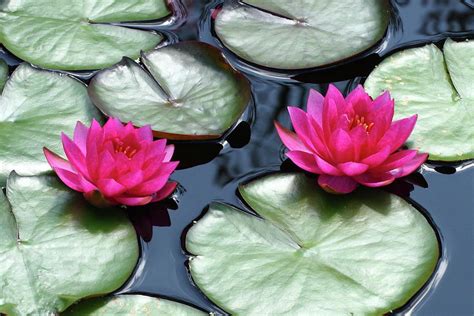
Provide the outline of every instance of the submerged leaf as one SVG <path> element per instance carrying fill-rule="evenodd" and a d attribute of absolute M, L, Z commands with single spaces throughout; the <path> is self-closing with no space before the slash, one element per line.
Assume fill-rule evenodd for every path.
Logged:
<path fill-rule="evenodd" d="M 395 101 L 395 118 L 401 118 L 418 113 L 418 120 L 415 128 L 408 141 L 408 146 L 429 153 L 429 160 L 452 161 L 474 159 L 474 57 L 474 41 L 456 42 L 449 39 L 444 43 L 444 53 L 433 44 L 422 47 L 409 49 L 396 53 L 386 59 L 370 74 L 365 83 L 366 90 L 374 97 L 384 90 L 389 90 Z"/>
<path fill-rule="evenodd" d="M 9 178 L 6 189 L 6 197 L 0 189 L 0 262 L 0 313 L 11 315 L 51 315 L 62 311 L 81 298 L 112 292 L 122 285 L 132 273 L 138 259 L 138 243 L 133 227 L 124 214 L 114 210 L 110 212 L 95 209 L 86 203 L 80 194 L 70 191 L 54 178 L 46 176 L 36 177 L 21 177 L 13 173 Z"/>
<path fill-rule="evenodd" d="M 216 203 L 212 204 L 207 214 L 189 230 L 186 240 L 186 249 L 196 256 L 189 261 L 193 280 L 210 299 L 230 313 L 236 315 L 277 315 L 282 314 L 305 315 L 381 315 L 402 306 L 425 284 L 436 267 L 439 251 L 436 234 L 424 216 L 399 197 L 376 190 L 359 190 L 348 196 L 335 196 L 324 192 L 311 180 L 300 174 L 273 174 L 241 186 L 239 190 L 244 199 L 262 218 L 244 213 L 228 205 Z"/>
<path fill-rule="evenodd" d="M 4 60 L 2 59 L 0 59 L 0 91 L 2 91 L 5 84 L 8 78 L 8 66 Z"/>

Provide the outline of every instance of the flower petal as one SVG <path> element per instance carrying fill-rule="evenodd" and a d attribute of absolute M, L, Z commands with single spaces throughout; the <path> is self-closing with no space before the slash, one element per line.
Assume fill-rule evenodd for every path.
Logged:
<path fill-rule="evenodd" d="M 325 174 L 337 176 L 342 176 L 343 174 L 341 171 L 331 164 L 320 157 L 319 156 L 315 156 L 317 164 L 323 175 L 324 174 Z"/>
<path fill-rule="evenodd" d="M 170 144 L 172 145 L 167 145 L 164 150 L 165 154 L 164 158 L 163 159 L 164 162 L 169 162 L 171 160 L 174 153 L 175 148 L 174 145 Z"/>
<path fill-rule="evenodd" d="M 336 165 L 338 166 L 336 167 L 345 174 L 345 175 L 350 176 L 360 175 L 368 170 L 369 166 L 366 164 L 354 162 L 347 162 Z"/>
<path fill-rule="evenodd" d="M 385 134 L 380 140 L 378 144 L 378 148 L 384 147 L 388 145 L 392 145 L 391 146 L 392 153 L 393 152 L 400 148 L 405 142 L 408 138 L 412 132 L 416 123 L 417 119 L 417 115 L 413 115 L 413 116 L 393 122 L 391 126 Z"/>
<path fill-rule="evenodd" d="M 87 177 L 88 173 L 86 161 L 84 156 L 82 152 L 79 148 L 69 137 L 62 133 L 61 138 L 64 150 L 68 160 L 74 168 L 76 170 Z"/>
<path fill-rule="evenodd" d="M 326 192 L 340 194 L 346 194 L 351 192 L 356 189 L 358 184 L 353 180 L 349 177 L 345 176 L 340 176 L 320 175 L 318 179 L 318 183 Z"/>
<path fill-rule="evenodd" d="M 148 142 L 152 142 L 153 140 L 153 133 L 150 125 L 146 125 L 137 129 L 136 130 L 137 135 L 140 140 Z"/>
<path fill-rule="evenodd" d="M 428 154 L 418 154 L 417 156 L 410 161 L 403 165 L 403 166 L 390 171 L 390 173 L 396 177 L 397 178 L 406 176 L 412 173 L 418 169 L 427 159 L 428 158 Z"/>
<path fill-rule="evenodd" d="M 157 202 L 162 200 L 170 196 L 175 190 L 178 184 L 177 182 L 173 181 L 169 181 L 164 185 L 162 189 L 157 192 L 153 197 L 152 202 Z"/>
<path fill-rule="evenodd" d="M 361 184 L 365 186 L 372 187 L 378 187 L 385 186 L 391 183 L 395 180 L 394 176 L 387 172 L 385 173 L 379 173 L 375 174 L 367 173 L 353 177 L 354 180 Z"/>
<path fill-rule="evenodd" d="M 304 170 L 312 173 L 319 174 L 323 173 L 319 167 L 318 166 L 315 158 L 314 155 L 306 152 L 300 151 L 290 151 L 286 153 L 286 156 L 292 160 L 296 165 Z"/>
<path fill-rule="evenodd" d="M 121 196 L 117 197 L 114 197 L 113 200 L 118 204 L 120 204 L 130 206 L 138 206 L 145 205 L 151 202 L 152 202 L 152 196 L 138 197 Z"/>
<path fill-rule="evenodd" d="M 74 134 L 73 139 L 74 143 L 78 146 L 84 156 L 86 155 L 86 149 L 87 137 L 89 130 L 89 128 L 85 126 L 85 125 L 78 121 L 74 130 Z"/>
<path fill-rule="evenodd" d="M 113 179 L 99 179 L 97 182 L 97 188 L 98 186 L 100 192 L 106 197 L 114 197 L 123 194 L 126 190 L 127 188 Z"/>
<path fill-rule="evenodd" d="M 340 163 L 344 162 L 353 161 L 355 157 L 354 152 L 354 148 L 353 143 L 351 138 L 347 132 L 341 129 L 336 129 L 331 136 L 330 148 L 332 148 L 332 152 L 335 160 Z"/>
<path fill-rule="evenodd" d="M 292 150 L 296 150 L 308 152 L 310 151 L 307 148 L 298 137 L 296 134 L 285 128 L 278 122 L 275 121 L 274 123 L 278 134 L 283 143 L 288 149 Z"/>
<path fill-rule="evenodd" d="M 58 168 L 59 168 L 72 172 L 76 172 L 72 166 L 69 162 L 58 155 L 51 151 L 47 148 L 43 146 L 43 152 L 48 162 L 53 169 Z"/>
<path fill-rule="evenodd" d="M 307 102 L 307 112 L 322 128 L 322 117 L 323 109 L 324 97 L 317 91 L 313 89 L 310 89 L 310 90 Z"/>
<path fill-rule="evenodd" d="M 383 148 L 375 153 L 363 159 L 361 162 L 370 166 L 370 167 L 374 167 L 378 166 L 384 162 L 389 156 L 391 152 L 391 146 L 388 145 Z"/>

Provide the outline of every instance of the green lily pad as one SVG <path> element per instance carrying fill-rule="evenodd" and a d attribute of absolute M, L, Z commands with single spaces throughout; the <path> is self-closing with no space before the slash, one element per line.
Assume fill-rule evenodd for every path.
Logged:
<path fill-rule="evenodd" d="M 246 78 L 235 70 L 227 63 L 218 49 L 202 42 L 182 42 L 145 53 L 141 59 L 147 71 L 130 59 L 126 58 L 120 63 L 97 74 L 92 80 L 89 87 L 89 93 L 93 101 L 106 115 L 116 117 L 125 122 L 130 121 L 139 126 L 150 124 L 156 136 L 172 139 L 207 139 L 218 138 L 239 119 L 250 101 L 250 85 Z"/>
<path fill-rule="evenodd" d="M 133 227 L 124 214 L 118 210 L 98 210 L 89 205 L 79 193 L 73 192 L 58 182 L 55 177 L 44 176 L 34 177 L 22 177 L 12 173 L 9 178 L 6 189 L 6 197 L 0 189 L 0 262 L 0 312 L 9 315 L 51 315 L 62 311 L 79 299 L 93 295 L 104 294 L 115 290 L 123 284 L 132 273 L 138 259 L 138 241 Z"/>
<path fill-rule="evenodd" d="M 196 256 L 190 260 L 190 271 L 195 282 L 208 297 L 232 315 L 380 315 L 402 306 L 425 284 L 436 267 L 439 256 L 439 249 L 436 234 L 423 215 L 401 198 L 378 190 L 361 189 L 350 195 L 342 196 L 328 194 L 321 190 L 314 181 L 301 174 L 273 174 L 240 186 L 239 191 L 245 200 L 262 218 L 242 212 L 231 206 L 217 203 L 211 204 L 208 213 L 189 230 L 186 240 L 186 249 Z"/>
<path fill-rule="evenodd" d="M 72 135 L 77 120 L 86 124 L 90 123 L 93 117 L 99 117 L 99 113 L 88 98 L 86 86 L 79 81 L 65 75 L 36 69 L 26 64 L 21 64 L 12 74 L 5 86 L 0 99 L 0 186 L 4 185 L 9 174 L 13 169 L 22 175 L 34 175 L 50 170 L 49 166 L 41 149 L 45 146 L 56 152 L 62 152 L 62 147 L 60 137 L 61 132 Z"/>
<path fill-rule="evenodd" d="M 162 40 L 162 36 L 156 33 L 123 27 L 109 24 L 115 22 L 157 20 L 170 14 L 164 0 L 144 0 L 140 1 L 132 0 L 108 1 L 98 0 L 86 1 L 54 0 L 5 0 L 0 3 L 0 42 L 11 52 L 18 57 L 31 63 L 47 68 L 69 70 L 86 70 L 104 68 L 112 65 L 121 60 L 122 56 L 137 58 L 141 50 L 148 50 L 153 48 Z"/>
<path fill-rule="evenodd" d="M 69 308 L 66 312 L 61 314 L 63 316 L 92 316 L 115 315 L 144 315 L 175 316 L 201 316 L 209 314 L 200 311 L 187 305 L 164 299 L 160 299 L 139 295 L 121 295 L 117 296 L 92 299 L 81 302 Z"/>
<path fill-rule="evenodd" d="M 390 13 L 389 0 L 347 0 L 331 1 L 309 0 L 294 1 L 282 0 L 243 0 L 241 5 L 235 1 L 225 5 L 215 20 L 215 29 L 218 36 L 225 46 L 240 57 L 253 63 L 273 68 L 284 69 L 299 69 L 316 67 L 331 64 L 346 59 L 364 51 L 375 45 L 384 36 L 389 22 Z"/>
<path fill-rule="evenodd" d="M 9 72 L 8 66 L 4 60 L 2 59 L 0 59 L 0 91 L 2 91 L 5 84 L 8 78 L 8 70 Z"/>
<path fill-rule="evenodd" d="M 474 158 L 474 57 L 474 41 L 456 42 L 449 39 L 444 44 L 444 53 L 434 45 L 428 45 L 423 47 L 408 49 L 394 54 L 386 59 L 370 74 L 365 83 L 365 87 L 369 94 L 376 97 L 382 90 L 389 90 L 396 102 L 395 109 L 395 115 L 396 119 L 418 114 L 418 121 L 413 132 L 408 141 L 407 146 L 429 153 L 429 160 L 448 161 L 460 161 Z"/>

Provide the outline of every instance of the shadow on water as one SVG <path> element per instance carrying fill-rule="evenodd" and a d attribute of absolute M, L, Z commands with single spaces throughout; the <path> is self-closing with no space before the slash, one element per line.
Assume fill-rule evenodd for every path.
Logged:
<path fill-rule="evenodd" d="M 261 69 L 237 58 L 220 44 L 212 30 L 211 12 L 223 1 L 182 0 L 175 9 L 180 13 L 170 24 L 166 22 L 131 24 L 127 26 L 166 31 L 167 43 L 196 39 L 209 43 L 222 49 L 230 63 L 243 72 L 251 82 L 254 102 L 251 112 L 224 140 L 204 143 L 176 143 L 176 156 L 182 163 L 172 178 L 181 184 L 174 201 L 156 204 L 130 215 L 141 237 L 142 255 L 135 273 L 121 291 L 128 293 L 144 293 L 184 302 L 218 314 L 224 313 L 206 298 L 193 284 L 187 269 L 188 254 L 183 248 L 183 239 L 186 230 L 193 221 L 201 215 L 211 201 L 221 201 L 236 205 L 240 203 L 236 194 L 237 185 L 246 179 L 268 171 L 295 170 L 295 166 L 285 160 L 283 147 L 273 126 L 273 119 L 290 126 L 286 105 L 304 107 L 309 88 L 316 89 L 324 93 L 331 82 L 346 93 L 371 72 L 383 57 L 400 49 L 432 42 L 440 42 L 447 37 L 474 38 L 474 2 L 470 0 L 392 0 L 393 12 L 390 26 L 384 39 L 374 48 L 351 59 L 330 67 L 306 70 L 296 73 L 279 73 L 270 69 Z M 390 189 L 410 200 L 438 229 L 443 251 L 437 272 L 421 293 L 395 314 L 438 315 L 469 315 L 474 311 L 472 296 L 474 292 L 474 255 L 472 251 L 474 223 L 474 168 L 463 165 L 433 164 L 423 169 L 420 175 L 415 175 L 395 184 Z M 13 67 L 21 61 L 5 51 L 0 51 L 0 57 Z M 93 72 L 74 74 L 87 82 Z"/>

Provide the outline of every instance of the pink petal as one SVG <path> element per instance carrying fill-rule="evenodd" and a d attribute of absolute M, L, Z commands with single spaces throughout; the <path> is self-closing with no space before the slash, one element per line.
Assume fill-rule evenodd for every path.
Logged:
<path fill-rule="evenodd" d="M 84 156 L 86 155 L 86 149 L 87 137 L 89 130 L 85 125 L 78 121 L 75 128 L 74 133 L 73 139 L 74 143 L 78 146 Z"/>
<path fill-rule="evenodd" d="M 165 150 L 165 155 L 163 159 L 164 162 L 169 162 L 171 160 L 174 153 L 174 149 L 175 149 L 174 145 L 171 144 L 166 146 L 164 152 Z"/>
<path fill-rule="evenodd" d="M 99 124 L 94 118 L 89 131 L 87 139 L 87 146 L 86 144 L 87 149 L 86 160 L 89 177 L 93 180 L 98 179 L 98 174 L 97 174 L 99 163 L 99 159 L 98 146 L 103 144 L 104 140 L 101 126 Z"/>
<path fill-rule="evenodd" d="M 384 147 L 390 144 L 392 152 L 400 148 L 405 142 L 408 138 L 412 132 L 416 123 L 417 115 L 413 115 L 413 116 L 393 122 L 391 126 L 379 142 L 378 145 L 379 148 Z"/>
<path fill-rule="evenodd" d="M 387 146 L 373 154 L 363 159 L 361 162 L 370 166 L 370 167 L 374 167 L 378 166 L 384 162 L 389 156 L 391 152 L 391 146 Z"/>
<path fill-rule="evenodd" d="M 310 89 L 310 90 L 307 102 L 307 112 L 322 128 L 322 117 L 323 109 L 324 97 L 317 91 L 313 89 Z"/>
<path fill-rule="evenodd" d="M 120 120 L 116 118 L 110 117 L 104 125 L 103 128 L 103 132 L 106 139 L 111 139 L 115 138 L 120 135 L 123 135 L 124 131 L 124 127 Z"/>
<path fill-rule="evenodd" d="M 120 175 L 117 181 L 129 189 L 131 189 L 144 181 L 144 175 L 142 170 L 135 170 L 137 171 L 132 171 L 127 173 L 123 175 Z"/>
<path fill-rule="evenodd" d="M 353 146 L 352 144 L 354 151 L 354 160 L 356 161 L 360 159 L 360 157 L 364 155 L 369 148 L 367 148 L 367 145 L 368 135 L 364 127 L 360 126 L 357 126 L 348 132 L 349 136 L 351 139 Z"/>
<path fill-rule="evenodd" d="M 385 186 L 391 183 L 395 180 L 395 177 L 389 173 L 380 173 L 376 174 L 366 173 L 361 175 L 353 177 L 354 180 L 361 184 L 365 186 L 372 187 L 378 187 Z"/>
<path fill-rule="evenodd" d="M 324 107 L 328 106 L 330 103 L 325 101 L 333 100 L 335 108 L 336 112 L 336 116 L 337 118 L 338 114 L 342 114 L 346 112 L 347 103 L 341 92 L 332 84 L 330 84 L 327 91 L 324 104 L 323 107 L 323 113 L 326 109 Z M 331 109 L 328 113 L 330 114 L 330 115 L 327 117 L 331 119 L 331 115 L 333 112 Z M 323 119 L 325 119 L 325 114 L 323 114 Z"/>
<path fill-rule="evenodd" d="M 335 101 L 331 99 L 330 99 L 326 96 L 324 104 L 323 113 L 323 122 L 322 120 L 323 127 L 323 131 L 325 136 L 325 140 L 329 138 L 332 132 L 332 131 L 336 126 L 339 118 L 337 106 Z"/>
<path fill-rule="evenodd" d="M 346 103 L 351 104 L 353 109 L 354 113 L 361 115 L 359 116 L 364 116 L 372 110 L 372 100 L 369 95 L 365 92 L 364 88 L 360 85 L 358 85 L 346 98 Z"/>
<path fill-rule="evenodd" d="M 306 171 L 317 174 L 321 174 L 322 173 L 321 169 L 317 166 L 317 163 L 315 158 L 314 155 L 306 152 L 300 151 L 290 151 L 286 153 L 286 156 L 292 160 L 296 165 Z"/>
<path fill-rule="evenodd" d="M 340 176 L 320 175 L 318 179 L 318 184 L 326 191 L 330 193 L 340 193 L 344 194 L 349 193 L 353 191 L 357 188 L 357 183 L 349 177 L 345 176 Z"/>
<path fill-rule="evenodd" d="M 165 140 L 167 139 L 160 139 L 148 145 L 147 152 L 147 157 L 156 156 L 161 155 L 165 150 L 167 141 Z"/>
<path fill-rule="evenodd" d="M 355 157 L 354 152 L 354 148 L 353 143 L 351 138 L 347 132 L 341 129 L 336 129 L 331 136 L 331 140 L 330 147 L 332 148 L 332 152 L 334 157 L 338 162 L 342 162 L 353 161 Z"/>
<path fill-rule="evenodd" d="M 360 163 L 354 162 L 345 162 L 347 163 L 342 163 L 337 165 L 338 169 L 348 176 L 352 176 L 359 175 L 367 171 L 369 167 L 367 164 Z"/>
<path fill-rule="evenodd" d="M 168 180 L 170 175 L 174 171 L 178 164 L 178 162 L 170 162 L 166 163 L 163 163 L 161 167 L 157 172 L 152 178 L 144 182 L 129 190 L 127 194 L 132 195 L 142 196 L 151 195 L 161 190 Z"/>
<path fill-rule="evenodd" d="M 373 168 L 374 172 L 378 172 L 382 173 L 402 166 L 410 161 L 414 158 L 415 158 L 417 154 L 417 150 L 401 150 L 390 155 L 381 165 L 376 168 Z"/>
<path fill-rule="evenodd" d="M 278 122 L 275 121 L 274 123 L 278 134 L 282 141 L 285 146 L 290 150 L 297 150 L 301 151 L 310 152 L 309 151 L 306 147 L 301 141 L 296 134 L 285 128 Z"/>
<path fill-rule="evenodd" d="M 97 185 L 100 191 L 104 196 L 108 197 L 112 197 L 120 195 L 125 192 L 127 188 L 113 179 L 100 179 L 97 181 Z"/>
<path fill-rule="evenodd" d="M 293 107 L 288 107 L 288 110 L 293 127 L 298 137 L 306 148 L 310 149 L 315 150 L 310 138 L 310 133 L 308 120 L 305 112 L 299 108 Z"/>
<path fill-rule="evenodd" d="M 337 176 L 342 176 L 343 174 L 341 171 L 331 164 L 320 157 L 319 156 L 315 156 L 317 164 L 322 173 L 325 174 Z"/>
<path fill-rule="evenodd" d="M 86 176 L 88 175 L 87 164 L 84 156 L 82 152 L 79 148 L 69 137 L 62 133 L 61 136 L 63 147 L 68 160 L 75 169 L 80 173 Z"/>
<path fill-rule="evenodd" d="M 153 140 L 153 133 L 150 125 L 146 125 L 142 127 L 135 130 L 137 134 L 139 139 L 142 140 L 149 142 L 152 142 Z"/>
<path fill-rule="evenodd" d="M 138 206 L 145 205 L 151 202 L 152 200 L 152 196 L 138 197 L 119 196 L 121 197 L 114 197 L 113 200 L 118 204 L 120 204 L 130 206 Z"/>
<path fill-rule="evenodd" d="M 390 171 L 390 173 L 394 175 L 397 178 L 406 176 L 412 173 L 418 169 L 427 159 L 428 158 L 428 154 L 418 154 L 417 156 L 410 161 L 403 165 L 403 166 L 396 169 Z"/>
<path fill-rule="evenodd" d="M 58 168 L 59 168 L 72 172 L 76 172 L 69 162 L 58 155 L 54 153 L 47 148 L 43 146 L 43 152 L 48 162 L 53 169 Z"/>
<path fill-rule="evenodd" d="M 170 196 L 175 190 L 178 184 L 177 182 L 171 181 L 167 183 L 166 183 L 161 190 L 156 193 L 153 197 L 152 202 L 157 202 L 162 200 Z"/>

